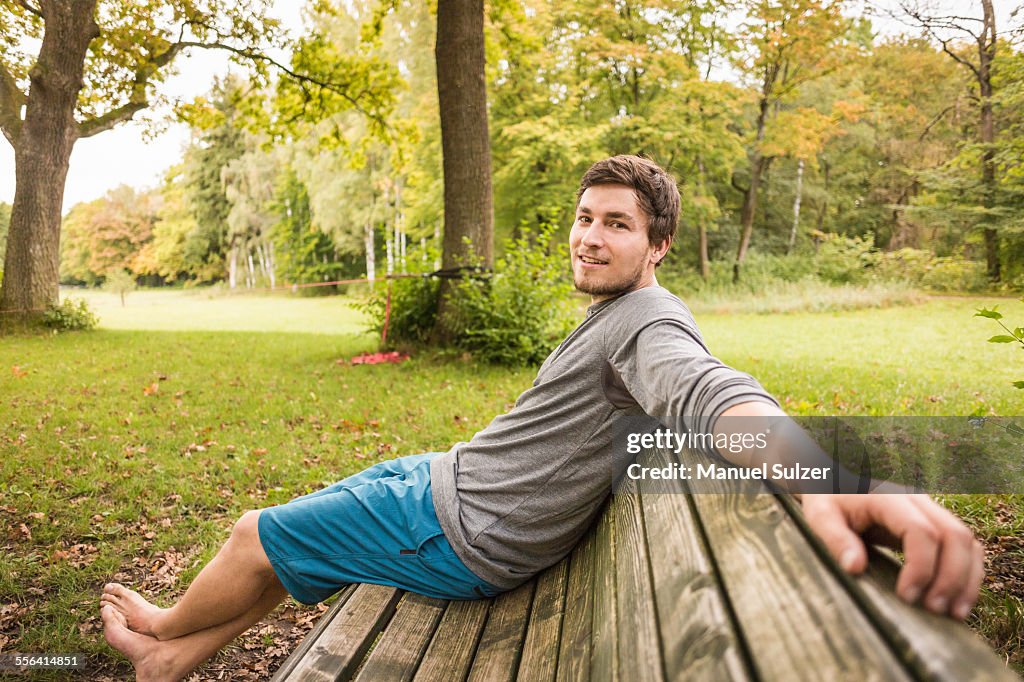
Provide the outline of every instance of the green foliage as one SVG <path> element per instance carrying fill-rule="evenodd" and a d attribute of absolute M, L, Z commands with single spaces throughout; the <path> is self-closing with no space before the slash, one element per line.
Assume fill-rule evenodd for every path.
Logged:
<path fill-rule="evenodd" d="M 392 280 L 386 283 L 378 282 L 365 301 L 354 304 L 356 308 L 365 313 L 370 320 L 369 327 L 378 337 L 382 336 L 390 295 L 390 316 L 388 320 L 387 345 L 393 347 L 408 344 L 423 344 L 427 342 L 436 323 L 440 285 L 440 280 L 435 277 L 412 277 Z M 415 249 L 410 252 L 408 259 L 410 274 L 424 275 L 432 271 L 431 267 L 438 255 L 435 249 Z"/>
<path fill-rule="evenodd" d="M 194 229 L 187 234 L 183 246 L 183 259 L 187 271 L 200 282 L 222 279 L 226 272 L 226 260 L 228 248 L 228 219 L 232 206 L 225 193 L 222 175 L 225 168 L 234 160 L 242 156 L 246 150 L 244 129 L 238 108 L 239 93 L 243 86 L 237 78 L 228 78 L 215 84 L 212 95 L 212 106 L 220 116 L 215 118 L 217 125 L 200 133 L 198 142 L 186 151 L 184 165 L 184 183 L 189 204 L 194 220 Z"/>
<path fill-rule="evenodd" d="M 69 298 L 58 304 L 51 304 L 43 314 L 43 325 L 56 331 L 72 331 L 89 330 L 95 328 L 99 320 L 89 307 L 85 300 Z"/>
<path fill-rule="evenodd" d="M 465 278 L 458 280 L 454 287 L 452 328 L 455 332 L 456 344 L 486 361 L 512 365 L 535 364 L 541 362 L 572 328 L 577 321 L 574 314 L 571 282 L 567 275 L 568 254 L 564 243 L 552 248 L 551 241 L 553 230 L 548 228 L 533 238 L 529 232 L 507 244 L 504 256 L 496 261 L 493 277 L 487 278 Z"/>
<path fill-rule="evenodd" d="M 1004 316 L 997 311 L 998 306 L 993 306 L 992 309 L 981 308 L 976 312 L 975 316 L 995 320 L 1008 334 L 995 335 L 987 340 L 991 343 L 1007 343 L 1017 345 L 1018 343 L 1023 351 L 1024 349 L 1024 325 L 1011 330 L 1002 320 Z M 1013 386 L 1019 389 L 1024 389 L 1024 380 L 1013 381 Z M 1024 304 L 1024 298 L 1020 300 Z"/>
<path fill-rule="evenodd" d="M 278 279 L 286 283 L 304 283 L 334 281 L 341 277 L 342 267 L 338 260 L 336 247 L 330 237 L 318 228 L 313 222 L 308 191 L 305 184 L 300 181 L 292 169 L 288 168 L 279 177 L 272 209 L 277 219 L 271 231 L 272 238 L 275 249 Z"/>
<path fill-rule="evenodd" d="M 488 362 L 511 365 L 536 364 L 543 360 L 577 322 L 567 264 L 568 258 L 565 245 L 552 246 L 553 229 L 549 228 L 536 235 L 524 227 L 521 236 L 506 243 L 503 257 L 497 259 L 492 275 L 469 275 L 452 281 L 453 293 L 450 313 L 454 335 L 454 346 Z M 437 319 L 440 280 L 436 276 L 393 280 L 387 287 L 378 283 L 366 301 L 356 305 L 370 318 L 369 328 L 379 335 L 383 330 L 389 290 L 391 298 L 387 340 L 389 346 L 428 343 Z M 436 254 L 421 255 L 418 251 L 409 257 L 410 263 L 419 263 L 418 270 L 426 273 Z"/>

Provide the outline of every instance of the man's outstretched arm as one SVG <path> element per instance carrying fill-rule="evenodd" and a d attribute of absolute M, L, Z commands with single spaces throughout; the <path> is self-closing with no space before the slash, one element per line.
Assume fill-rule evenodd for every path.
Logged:
<path fill-rule="evenodd" d="M 919 602 L 930 611 L 963 620 L 976 602 L 983 575 L 983 549 L 970 530 L 955 516 L 925 494 L 804 494 L 801 498 L 806 520 L 843 568 L 853 574 L 861 573 L 867 566 L 866 541 L 901 549 L 905 558 L 896 586 L 897 595 L 909 603 Z M 745 402 L 728 407 L 720 417 L 787 417 L 781 409 L 764 402 Z"/>

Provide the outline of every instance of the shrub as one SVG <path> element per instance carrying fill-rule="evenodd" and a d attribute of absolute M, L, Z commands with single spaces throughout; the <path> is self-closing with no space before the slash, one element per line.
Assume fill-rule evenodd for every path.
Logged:
<path fill-rule="evenodd" d="M 866 282 L 870 277 L 879 261 L 881 255 L 874 247 L 871 237 L 855 238 L 843 237 L 836 235 L 828 235 L 826 240 L 822 242 L 814 258 L 818 278 L 836 284 L 854 284 Z"/>
<path fill-rule="evenodd" d="M 541 362 L 577 322 L 572 295 L 573 288 L 568 272 L 568 254 L 564 244 L 551 248 L 553 229 L 544 229 L 533 241 L 529 232 L 507 244 L 505 255 L 496 262 L 493 276 L 489 278 L 470 278 L 459 280 L 455 286 L 453 325 L 458 346 L 487 361 L 505 364 L 533 364 Z"/>
<path fill-rule="evenodd" d="M 935 259 L 919 281 L 921 285 L 930 290 L 946 292 L 973 292 L 984 291 L 990 286 L 986 271 L 985 263 L 970 261 L 959 258 L 940 257 Z"/>
<path fill-rule="evenodd" d="M 364 302 L 353 304 L 356 308 L 367 314 L 370 319 L 369 329 L 379 335 L 383 332 L 386 314 L 388 290 L 391 289 L 391 311 L 388 323 L 387 346 L 391 347 L 405 343 L 425 343 L 435 325 L 440 285 L 439 279 L 432 277 L 419 277 L 394 280 L 388 283 L 378 282 Z M 436 253 L 432 248 L 425 251 L 414 249 L 406 261 L 411 264 L 410 274 L 427 274 L 433 269 L 428 266 L 435 262 Z"/>
<path fill-rule="evenodd" d="M 453 345 L 485 361 L 507 364 L 527 364 L 540 362 L 576 323 L 576 307 L 573 301 L 566 246 L 551 247 L 553 230 L 547 229 L 534 237 L 529 233 L 507 243 L 504 256 L 497 260 L 493 273 L 487 276 L 474 276 L 452 281 L 452 290 L 450 327 L 454 333 Z M 438 278 L 426 277 L 394 280 L 391 284 L 391 310 L 386 344 L 391 347 L 405 343 L 426 343 L 436 323 L 440 282 Z M 383 329 L 387 304 L 387 289 L 379 284 L 365 302 L 355 305 L 370 317 L 370 328 L 379 334 Z M 422 269 L 434 261 L 434 253 L 425 258 L 410 255 L 409 263 L 422 263 Z"/>
<path fill-rule="evenodd" d="M 98 323 L 98 318 L 88 306 L 85 300 L 68 298 L 61 303 L 49 305 L 43 315 L 43 325 L 57 331 L 64 331 L 87 330 L 95 328 Z"/>

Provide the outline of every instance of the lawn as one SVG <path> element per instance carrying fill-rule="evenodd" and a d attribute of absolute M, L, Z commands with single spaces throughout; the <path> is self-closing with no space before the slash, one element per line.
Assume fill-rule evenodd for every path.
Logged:
<path fill-rule="evenodd" d="M 375 339 L 360 333 L 360 316 L 341 298 L 248 297 L 143 290 L 129 294 L 124 309 L 113 294 L 89 294 L 103 326 L 96 332 L 38 337 L 7 337 L 0 340 L 0 512 L 5 533 L 0 539 L 0 651 L 88 653 L 90 671 L 73 679 L 122 679 L 128 671 L 102 642 L 95 605 L 102 584 L 114 577 L 169 598 L 182 589 L 228 534 L 232 521 L 247 509 L 282 502 L 388 457 L 446 448 L 484 426 L 494 414 L 508 409 L 536 371 L 483 366 L 464 358 L 424 353 L 401 365 L 353 366 L 344 360 L 375 347 Z M 986 343 L 994 325 L 971 314 L 988 299 L 943 299 L 912 307 L 835 313 L 776 315 L 698 315 L 709 347 L 733 366 L 755 375 L 796 414 L 965 415 L 980 408 L 993 414 L 1021 415 L 1024 395 L 1009 384 L 1024 377 L 1024 354 L 1007 346 Z M 319 610 L 291 607 L 258 627 L 209 667 L 204 680 L 236 667 L 229 679 L 261 679 Z M 1020 538 L 1024 506 L 1017 497 L 946 499 L 1019 570 L 1024 554 Z M 1020 583 L 991 581 L 976 624 L 1010 657 L 1020 661 Z M 1000 308 L 1012 316 L 1013 302 Z"/>

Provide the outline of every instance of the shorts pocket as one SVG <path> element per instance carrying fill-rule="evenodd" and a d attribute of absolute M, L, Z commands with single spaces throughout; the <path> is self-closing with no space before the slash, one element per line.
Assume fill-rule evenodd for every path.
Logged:
<path fill-rule="evenodd" d="M 443 532 L 443 531 L 429 536 L 420 542 L 416 550 L 416 555 L 427 561 L 443 560 L 448 561 L 455 557 L 455 553 Z"/>

